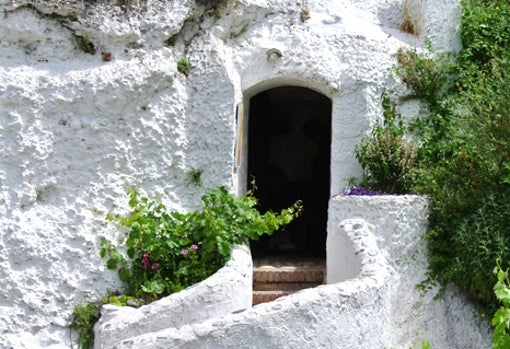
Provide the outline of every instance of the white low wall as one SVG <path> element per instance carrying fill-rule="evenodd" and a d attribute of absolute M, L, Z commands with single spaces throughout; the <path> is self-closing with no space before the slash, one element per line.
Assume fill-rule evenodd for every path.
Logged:
<path fill-rule="evenodd" d="M 374 226 L 376 239 L 380 252 L 386 257 L 391 269 L 390 290 L 392 307 L 391 314 L 392 340 L 388 348 L 402 348 L 419 347 L 418 343 L 424 340 L 429 341 L 432 348 L 464 349 L 469 348 L 477 349 L 491 348 L 491 332 L 489 323 L 481 318 L 472 304 L 454 287 L 449 287 L 443 297 L 437 300 L 433 299 L 439 291 L 436 286 L 424 295 L 415 287 L 425 280 L 428 264 L 425 242 L 422 237 L 428 226 L 428 202 L 426 198 L 414 195 L 398 196 L 346 196 L 340 195 L 331 199 L 329 206 L 329 221 L 327 251 L 328 282 L 334 282 L 335 273 L 342 273 L 343 261 L 350 258 L 343 256 L 352 252 L 344 249 L 340 254 L 335 251 L 335 226 L 345 219 L 362 219 Z"/>
<path fill-rule="evenodd" d="M 427 226 L 427 199 L 417 196 L 349 197 L 338 196 L 330 200 L 327 249 L 328 284 L 294 293 L 270 303 L 263 303 L 242 312 L 219 316 L 202 321 L 170 325 L 166 328 L 146 326 L 144 334 L 134 333 L 126 326 L 117 334 L 112 330 L 108 335 L 117 340 L 116 345 L 112 342 L 99 348 L 133 349 L 152 348 L 288 348 L 384 348 L 407 349 L 425 340 L 430 342 L 431 348 L 466 349 L 489 349 L 491 336 L 489 324 L 478 316 L 473 306 L 453 288 L 449 287 L 443 299 L 433 300 L 436 289 L 422 296 L 415 286 L 424 279 L 427 268 L 427 260 L 421 237 Z M 180 300 L 186 309 L 187 300 Z M 149 322 L 147 317 L 142 322 Z"/>
<path fill-rule="evenodd" d="M 241 313 L 233 314 L 175 328 L 169 328 L 120 341 L 116 349 L 168 348 L 249 349 L 272 348 L 382 348 L 391 341 L 390 311 L 391 307 L 390 291 L 389 287 L 390 269 L 381 253 L 371 256 L 364 252 L 358 253 L 362 264 L 360 273 L 356 278 L 340 283 L 303 290 L 269 303 L 262 303 Z M 351 238 L 357 251 L 361 251 L 364 245 L 375 245 L 374 227 L 361 220 L 346 220 L 337 227 Z"/>
<path fill-rule="evenodd" d="M 230 261 L 205 281 L 198 283 L 184 290 L 139 308 L 123 307 L 112 305 L 103 305 L 101 318 L 95 327 L 95 349 L 112 348 L 114 344 L 127 338 L 171 327 L 179 327 L 186 324 L 197 322 L 234 312 L 240 312 L 252 306 L 252 263 L 251 254 L 247 246 L 235 246 Z"/>

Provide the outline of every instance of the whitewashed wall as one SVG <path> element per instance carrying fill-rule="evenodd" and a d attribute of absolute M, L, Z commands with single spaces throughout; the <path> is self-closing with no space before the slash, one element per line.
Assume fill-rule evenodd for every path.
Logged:
<path fill-rule="evenodd" d="M 425 22 L 423 34 L 419 38 L 399 31 L 402 11 L 402 0 L 339 1 L 313 0 L 298 2 L 270 0 L 238 0 L 216 14 L 206 13 L 191 0 L 148 1 L 129 1 L 122 7 L 115 1 L 48 0 L 0 0 L 0 348 L 68 348 L 72 307 L 81 301 L 96 301 L 107 293 L 121 288 L 114 273 L 107 271 L 97 253 L 100 235 L 114 236 L 113 229 L 104 222 L 106 212 L 126 210 L 125 188 L 133 184 L 146 194 L 161 197 L 169 207 L 179 210 L 195 209 L 202 193 L 213 186 L 226 185 L 234 192 L 244 192 L 246 164 L 235 172 L 233 153 L 236 135 L 235 106 L 263 89 L 283 85 L 307 86 L 324 94 L 333 101 L 331 160 L 332 196 L 340 193 L 348 178 L 360 173 L 352 151 L 359 138 L 381 116 L 380 93 L 391 80 L 387 71 L 396 63 L 393 54 L 402 46 L 423 47 L 424 38 L 429 37 L 436 49 L 458 49 L 458 0 L 411 1 L 420 11 Z M 98 51 L 93 56 L 79 49 L 76 36 L 85 37 L 96 45 Z M 192 67 L 188 78 L 176 71 L 176 61 L 188 56 Z M 194 169 L 203 170 L 203 188 L 188 184 L 188 175 Z M 284 56 L 273 62 L 267 60 L 266 49 L 275 47 L 281 50 Z M 106 62 L 101 59 L 101 50 L 111 52 L 113 60 Z M 302 23 L 299 15 L 306 9 L 311 18 Z"/>

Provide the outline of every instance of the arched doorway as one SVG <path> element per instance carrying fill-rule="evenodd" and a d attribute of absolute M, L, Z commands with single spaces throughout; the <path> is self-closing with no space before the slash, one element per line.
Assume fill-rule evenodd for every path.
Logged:
<path fill-rule="evenodd" d="M 254 194 L 258 198 L 261 211 L 271 210 L 276 212 L 298 200 L 303 200 L 304 212 L 300 218 L 272 236 L 251 243 L 252 253 L 255 257 L 269 255 L 294 255 L 316 257 L 324 257 L 326 252 L 327 209 L 330 192 L 331 114 L 331 100 L 323 95 L 308 88 L 288 86 L 269 89 L 259 93 L 251 98 L 249 104 L 248 139 L 248 180 L 255 178 L 257 189 Z"/>

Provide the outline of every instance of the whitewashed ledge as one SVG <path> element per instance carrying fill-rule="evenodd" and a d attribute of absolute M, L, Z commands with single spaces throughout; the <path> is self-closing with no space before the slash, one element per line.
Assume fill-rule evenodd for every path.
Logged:
<path fill-rule="evenodd" d="M 234 247 L 230 260 L 214 274 L 205 280 L 186 289 L 139 308 L 122 307 L 109 304 L 103 306 L 100 320 L 95 327 L 95 336 L 94 349 L 103 349 L 112 348 L 115 344 L 127 338 L 171 327 L 179 327 L 186 324 L 197 322 L 234 312 L 239 312 L 252 306 L 252 260 L 250 250 L 246 245 Z"/>
<path fill-rule="evenodd" d="M 425 340 L 430 342 L 432 348 L 465 349 L 490 349 L 490 325 L 478 316 L 473 306 L 451 286 L 441 300 L 434 300 L 434 290 L 422 296 L 415 286 L 424 279 L 427 268 L 427 258 L 421 237 L 427 227 L 427 200 L 419 196 L 393 196 L 361 197 L 339 196 L 331 199 L 329 207 L 327 253 L 328 284 L 294 293 L 270 303 L 263 303 L 239 312 L 224 309 L 223 313 L 209 318 L 202 316 L 201 320 L 155 321 L 142 309 L 133 323 L 146 323 L 146 328 L 125 326 L 108 332 L 108 341 L 102 332 L 95 349 L 196 348 L 239 348 L 248 349 L 271 348 L 354 348 L 365 349 L 382 348 L 407 349 Z M 178 318 L 192 311 L 187 296 L 172 299 L 182 304 L 173 306 L 168 318 Z M 197 311 L 211 304 L 211 300 L 204 296 L 195 303 Z M 247 294 L 251 303 L 251 282 Z M 227 298 L 240 296 L 231 292 Z M 216 298 L 220 303 L 226 299 Z"/>

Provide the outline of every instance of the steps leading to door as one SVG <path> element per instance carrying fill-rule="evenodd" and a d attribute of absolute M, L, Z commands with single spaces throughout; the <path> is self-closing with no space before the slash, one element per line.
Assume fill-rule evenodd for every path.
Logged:
<path fill-rule="evenodd" d="M 253 278 L 253 305 L 272 301 L 280 297 L 288 295 L 299 290 L 314 287 L 324 283 L 326 270 L 324 259 L 314 258 L 278 257 L 269 257 L 255 260 L 254 259 Z"/>

